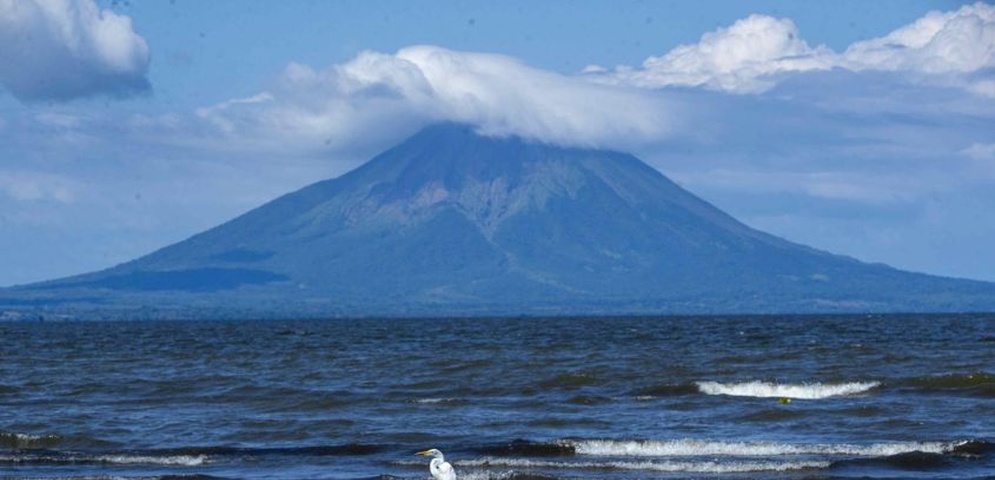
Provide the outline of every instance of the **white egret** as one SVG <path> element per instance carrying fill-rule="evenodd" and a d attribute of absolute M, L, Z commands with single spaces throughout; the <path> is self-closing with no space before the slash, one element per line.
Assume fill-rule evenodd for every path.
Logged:
<path fill-rule="evenodd" d="M 429 465 L 429 469 L 435 480 L 456 480 L 456 475 L 454 470 L 450 463 L 446 462 L 442 452 L 436 449 L 427 450 L 416 452 L 416 455 L 431 456 L 433 457 Z"/>

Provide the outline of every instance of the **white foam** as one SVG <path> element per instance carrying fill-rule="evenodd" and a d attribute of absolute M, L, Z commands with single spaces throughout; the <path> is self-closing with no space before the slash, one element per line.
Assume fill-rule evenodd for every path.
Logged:
<path fill-rule="evenodd" d="M 199 466 L 207 463 L 208 459 L 205 455 L 152 456 L 119 454 L 112 454 L 91 456 L 87 455 L 47 455 L 14 454 L 10 455 L 0 455 L 0 462 L 9 463 L 26 463 L 42 461 L 49 463 L 64 463 L 68 464 L 83 463 L 99 463 L 129 465 L 139 464 L 173 466 Z"/>
<path fill-rule="evenodd" d="M 468 472 L 458 472 L 458 478 L 462 480 L 504 480 L 514 478 L 516 472 L 512 471 L 499 472 L 479 471 L 472 471 Z"/>
<path fill-rule="evenodd" d="M 12 438 L 21 441 L 36 441 L 41 440 L 47 438 L 58 438 L 54 435 L 44 435 L 36 434 L 18 433 L 14 433 L 2 432 L 0 436 L 5 437 Z"/>
<path fill-rule="evenodd" d="M 475 467 L 502 467 L 518 469 L 601 469 L 635 470 L 678 473 L 731 473 L 776 472 L 806 469 L 827 468 L 831 463 L 827 461 L 727 461 L 708 460 L 704 461 L 616 461 L 594 462 L 568 462 L 513 458 L 486 458 L 477 460 L 460 462 L 460 466 Z"/>
<path fill-rule="evenodd" d="M 93 461 L 114 464 L 145 464 L 175 466 L 199 466 L 207 463 L 207 457 L 204 455 L 187 455 L 165 456 L 157 456 L 123 455 L 103 455 L 94 457 Z"/>
<path fill-rule="evenodd" d="M 578 455 L 614 457 L 683 457 L 706 456 L 763 457 L 814 455 L 833 456 L 864 456 L 868 457 L 887 456 L 913 452 L 936 453 L 944 453 L 952 451 L 958 444 L 949 442 L 901 442 L 860 445 L 854 444 L 798 444 L 771 442 L 731 442 L 691 439 L 678 439 L 662 441 L 640 441 L 590 440 L 570 442 Z"/>
<path fill-rule="evenodd" d="M 423 404 L 442 404 L 457 403 L 461 402 L 461 399 L 449 397 L 450 398 L 426 398 L 418 399 L 414 400 L 414 403 Z"/>
<path fill-rule="evenodd" d="M 854 382 L 834 384 L 815 383 L 795 384 L 781 384 L 759 381 L 755 381 L 736 383 L 725 383 L 710 381 L 695 382 L 700 392 L 711 395 L 722 395 L 764 398 L 822 399 L 831 397 L 853 395 L 864 393 L 879 386 L 881 382 Z"/>

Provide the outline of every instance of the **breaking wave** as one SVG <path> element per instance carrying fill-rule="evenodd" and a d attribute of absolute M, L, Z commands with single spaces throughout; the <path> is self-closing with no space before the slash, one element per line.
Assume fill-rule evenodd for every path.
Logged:
<path fill-rule="evenodd" d="M 460 398 L 451 398 L 440 397 L 436 398 L 423 398 L 411 400 L 412 403 L 427 405 L 442 405 L 446 406 L 461 405 L 468 403 L 466 399 Z"/>
<path fill-rule="evenodd" d="M 175 455 L 171 456 L 118 454 L 99 454 L 69 453 L 42 451 L 36 452 L 22 452 L 10 454 L 0 454 L 0 464 L 45 464 L 49 465 L 66 464 L 99 464 L 122 465 L 148 465 L 171 466 L 201 466 L 208 462 L 208 457 L 204 455 Z"/>
<path fill-rule="evenodd" d="M 477 449 L 486 455 L 482 458 L 454 461 L 456 469 L 463 469 L 470 478 L 493 479 L 495 470 L 507 469 L 509 478 L 531 478 L 529 471 L 605 470 L 695 474 L 754 474 L 869 466 L 877 465 L 900 468 L 919 465 L 936 465 L 956 459 L 983 456 L 995 450 L 993 444 L 985 440 L 968 440 L 945 442 L 903 442 L 860 444 L 837 443 L 799 444 L 761 441 L 745 442 L 692 439 L 654 440 L 589 440 L 565 439 L 552 442 L 533 442 L 517 440 L 502 447 L 493 446 Z"/>
<path fill-rule="evenodd" d="M 620 460 L 593 462 L 574 462 L 505 458 L 483 458 L 483 459 L 459 462 L 456 467 L 465 467 L 484 468 L 495 467 L 521 469 L 586 469 L 609 470 L 633 470 L 675 473 L 745 473 L 778 472 L 806 469 L 827 468 L 831 463 L 827 461 L 787 461 L 765 460 L 726 461 L 712 460 L 682 460 L 632 461 Z"/>
<path fill-rule="evenodd" d="M 798 399 L 823 399 L 832 397 L 856 395 L 865 393 L 880 386 L 880 382 L 875 381 L 867 382 L 854 382 L 834 384 L 815 383 L 795 384 L 782 384 L 760 381 L 755 381 L 735 383 L 725 383 L 710 381 L 695 382 L 700 392 L 711 395 L 721 395 L 766 398 L 775 398 L 780 397 Z"/>
<path fill-rule="evenodd" d="M 693 439 L 662 440 L 661 441 L 617 440 L 599 440 L 565 441 L 572 444 L 577 455 L 640 457 L 673 457 L 717 456 L 762 457 L 793 455 L 852 456 L 889 456 L 913 452 L 944 454 L 953 452 L 967 442 L 902 442 L 861 445 L 855 444 L 797 444 L 773 442 L 730 442 Z"/>

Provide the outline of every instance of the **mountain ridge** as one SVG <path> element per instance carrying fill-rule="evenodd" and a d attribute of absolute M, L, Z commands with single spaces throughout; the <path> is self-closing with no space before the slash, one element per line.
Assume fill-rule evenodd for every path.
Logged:
<path fill-rule="evenodd" d="M 0 299 L 35 293 L 34 299 L 97 298 L 110 305 L 154 304 L 162 299 L 209 307 L 214 301 L 249 311 L 311 312 L 321 314 L 489 313 L 643 313 L 901 311 L 995 310 L 995 284 L 908 273 L 799 245 L 749 227 L 687 191 L 632 155 L 613 151 L 561 147 L 512 138 L 484 137 L 467 125 L 440 124 L 425 129 L 346 174 L 291 192 L 218 226 L 150 254 L 102 271 L 8 290 Z"/>

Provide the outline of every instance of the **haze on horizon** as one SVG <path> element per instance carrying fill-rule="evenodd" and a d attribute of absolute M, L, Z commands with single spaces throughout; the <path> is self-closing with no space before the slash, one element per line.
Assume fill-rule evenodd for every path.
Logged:
<path fill-rule="evenodd" d="M 442 121 L 467 122 L 488 135 L 517 135 L 548 143 L 631 151 L 688 189 L 753 227 L 814 247 L 918 272 L 995 281 L 995 256 L 989 251 L 995 228 L 990 216 L 995 194 L 995 5 L 982 2 L 700 2 L 694 6 L 668 3 L 473 2 L 418 4 L 410 2 L 128 2 L 81 0 L 0 0 L 0 265 L 0 286 L 38 281 L 109 267 L 193 235 L 301 186 L 340 175 L 426 125 Z"/>

